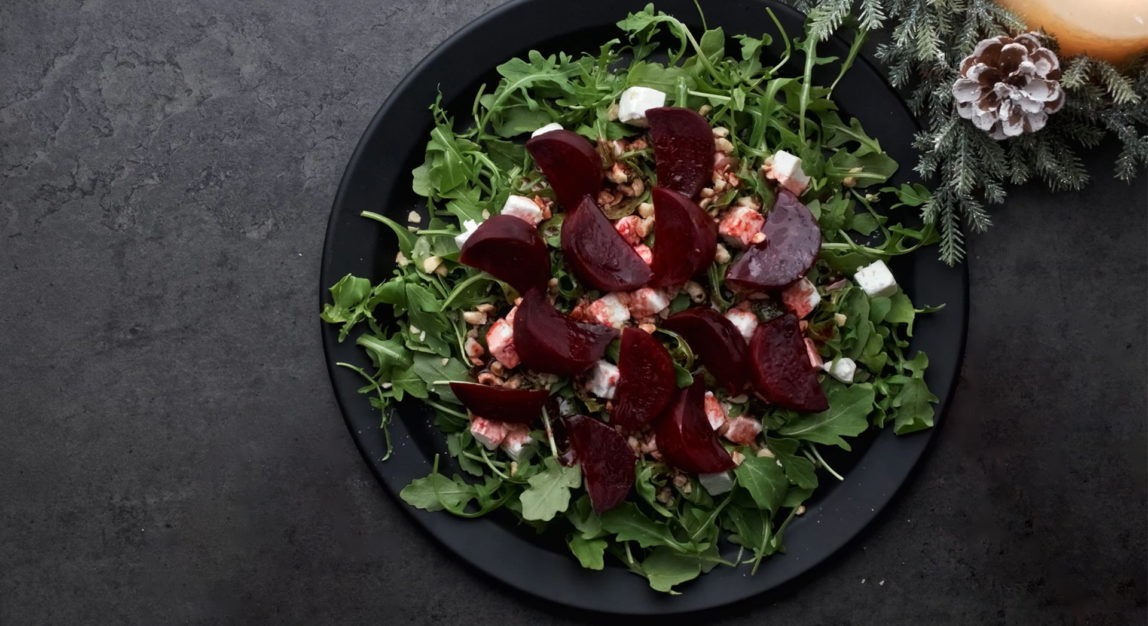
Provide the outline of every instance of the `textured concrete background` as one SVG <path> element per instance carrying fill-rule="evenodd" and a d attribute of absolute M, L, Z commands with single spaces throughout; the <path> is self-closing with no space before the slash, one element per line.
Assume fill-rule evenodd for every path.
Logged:
<path fill-rule="evenodd" d="M 370 116 L 405 72 L 450 33 L 498 2 L 261 1 L 6 0 L 0 11 L 0 623 L 325 622 L 415 623 L 574 621 L 582 617 L 518 597 L 460 564 L 426 537 L 372 479 L 343 426 L 324 371 L 315 300 L 322 236 L 340 173 Z M 791 595 L 746 604 L 721 613 L 722 623 L 1144 623 L 1146 595 L 1146 274 L 1148 178 L 1126 185 L 1108 182 L 1112 150 L 1100 150 L 1089 163 L 1098 181 L 1088 193 L 1051 195 L 1035 187 L 1016 192 L 989 234 L 972 241 L 972 318 L 964 376 L 942 432 L 913 482 L 863 538 Z"/>

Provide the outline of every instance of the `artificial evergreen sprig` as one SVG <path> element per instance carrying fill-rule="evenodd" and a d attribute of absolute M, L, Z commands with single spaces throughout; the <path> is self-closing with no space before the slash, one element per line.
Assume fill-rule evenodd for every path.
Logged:
<path fill-rule="evenodd" d="M 876 57 L 886 66 L 890 83 L 905 94 L 908 105 L 927 128 L 916 136 L 914 144 L 921 156 L 915 171 L 936 181 L 932 199 L 921 208 L 924 221 L 936 224 L 941 235 L 940 257 L 950 265 L 964 257 L 963 226 L 973 232 L 982 232 L 992 224 L 986 206 L 1004 203 L 1008 188 L 1039 177 L 1054 191 L 1083 189 L 1090 179 L 1077 150 L 1093 148 L 1110 134 L 1123 144 L 1114 166 L 1114 177 L 1128 182 L 1148 167 L 1148 53 L 1132 60 L 1122 69 L 1102 60 L 1083 55 L 1062 59 L 1061 86 L 1066 92 L 1066 105 L 1039 131 L 998 142 L 957 114 L 952 91 L 961 61 L 983 39 L 1000 35 L 1015 35 L 1028 30 L 1022 20 L 991 0 L 794 0 L 794 5 L 808 13 L 807 28 L 810 35 L 823 40 L 844 27 L 853 27 L 860 36 L 883 29 L 888 39 L 876 47 Z M 1044 44 L 1056 50 L 1055 43 L 1049 36 Z"/>

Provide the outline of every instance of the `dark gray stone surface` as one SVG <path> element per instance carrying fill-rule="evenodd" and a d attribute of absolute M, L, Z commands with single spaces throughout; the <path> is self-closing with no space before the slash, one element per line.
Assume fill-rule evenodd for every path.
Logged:
<path fill-rule="evenodd" d="M 306 622 L 431 623 L 573 621 L 586 617 L 525 600 L 463 566 L 421 532 L 373 480 L 351 442 L 330 391 L 319 341 L 316 298 L 322 235 L 340 173 L 367 121 L 398 80 L 434 45 L 497 1 L 192 2 L 12 0 L 0 4 L 0 568 L 0 623 Z M 1146 322 L 1148 179 L 1127 185 L 1109 182 L 1110 148 L 1089 159 L 1097 183 L 1086 193 L 1053 195 L 1033 186 L 1014 193 L 991 232 L 971 242 L 972 306 L 965 373 L 940 435 L 916 477 L 869 533 L 791 595 L 747 603 L 712 617 L 725 623 L 1144 623 L 1146 595 Z"/>

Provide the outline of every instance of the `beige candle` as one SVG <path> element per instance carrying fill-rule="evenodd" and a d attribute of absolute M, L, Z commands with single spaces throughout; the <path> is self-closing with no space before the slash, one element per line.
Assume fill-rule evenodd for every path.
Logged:
<path fill-rule="evenodd" d="M 1118 63 L 1134 54 L 1148 49 L 1148 0 L 999 0 L 1000 4 L 1020 15 L 1032 30 L 1040 28 L 1055 36 L 1060 45 L 1062 57 L 1083 53 Z"/>

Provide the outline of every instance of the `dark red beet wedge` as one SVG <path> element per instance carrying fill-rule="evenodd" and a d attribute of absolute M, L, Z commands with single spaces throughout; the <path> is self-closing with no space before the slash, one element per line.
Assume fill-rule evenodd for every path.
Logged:
<path fill-rule="evenodd" d="M 666 411 L 655 425 L 656 445 L 668 464 L 679 469 L 699 474 L 719 472 L 732 469 L 735 465 L 730 455 L 720 443 L 704 412 L 705 388 L 703 377 L 695 376 L 693 384 L 688 388 L 680 389 Z"/>
<path fill-rule="evenodd" d="M 459 259 L 461 263 L 484 271 L 508 283 L 521 293 L 533 287 L 544 286 L 550 278 L 550 257 L 545 243 L 535 228 L 521 219 L 507 215 L 495 215 L 483 222 L 470 236 L 461 248 Z"/>
<path fill-rule="evenodd" d="M 561 246 L 565 257 L 579 277 L 594 288 L 606 291 L 630 291 L 643 286 L 651 279 L 651 269 L 614 228 L 591 197 L 584 195 L 576 210 L 568 213 L 562 225 L 561 236 Z"/>
<path fill-rule="evenodd" d="M 700 307 L 685 310 L 671 316 L 664 321 L 663 327 L 681 336 L 688 344 L 714 378 L 732 394 L 740 393 L 747 381 L 748 347 L 743 337 L 730 320 L 713 309 Z"/>
<path fill-rule="evenodd" d="M 626 432 L 639 430 L 659 415 L 670 401 L 676 388 L 676 378 L 672 358 L 664 346 L 647 332 L 633 328 L 625 328 L 622 333 L 618 364 L 619 376 L 613 402 L 613 409 L 610 415 L 611 423 L 620 426 Z"/>
<path fill-rule="evenodd" d="M 662 107 L 647 110 L 646 115 L 649 125 L 649 132 L 654 148 L 658 185 L 681 193 L 690 198 L 696 197 L 699 191 L 711 180 L 713 173 L 715 142 L 710 125 L 701 115 L 690 109 L 675 107 Z"/>
<path fill-rule="evenodd" d="M 727 271 L 726 280 L 739 289 L 747 290 L 780 289 L 794 282 L 806 274 L 816 261 L 820 251 L 821 237 L 819 226 L 809 209 L 787 190 L 781 190 L 771 211 L 767 214 L 762 231 L 766 238 L 764 242 L 752 246 Z"/>
<path fill-rule="evenodd" d="M 491 420 L 527 424 L 533 423 L 541 415 L 541 411 L 549 395 L 546 390 L 530 390 L 501 388 L 472 383 L 452 382 L 449 387 L 463 405 L 474 414 Z"/>
<path fill-rule="evenodd" d="M 717 231 L 712 219 L 692 200 L 679 192 L 657 186 L 652 193 L 655 210 L 655 235 L 652 286 L 661 287 L 681 284 L 706 268 L 713 262 L 717 244 Z"/>
<path fill-rule="evenodd" d="M 768 401 L 784 408 L 806 412 L 819 412 L 828 409 L 828 401 L 819 383 L 817 372 L 810 362 L 797 318 L 791 314 L 786 314 L 758 326 L 750 342 L 750 353 L 754 374 L 754 387 Z"/>
<path fill-rule="evenodd" d="M 586 488 L 595 512 L 600 514 L 617 506 L 624 501 L 635 481 L 635 466 L 637 458 L 625 439 L 612 428 L 597 420 L 583 415 L 575 415 L 565 418 L 566 428 L 572 448 L 581 466 Z"/>
<path fill-rule="evenodd" d="M 540 135 L 527 141 L 525 145 L 554 190 L 558 201 L 567 211 L 573 211 L 583 197 L 588 194 L 595 197 L 602 185 L 603 172 L 601 158 L 594 146 L 589 140 L 571 131 L 565 130 L 557 130 Z"/>
<path fill-rule="evenodd" d="M 580 322 L 558 312 L 550 303 L 541 290 L 535 289 L 525 294 L 516 312 L 514 322 L 514 344 L 523 364 L 532 370 L 568 376 L 580 374 L 602 358 L 608 345 L 617 336 L 617 330 L 607 326 Z"/>

